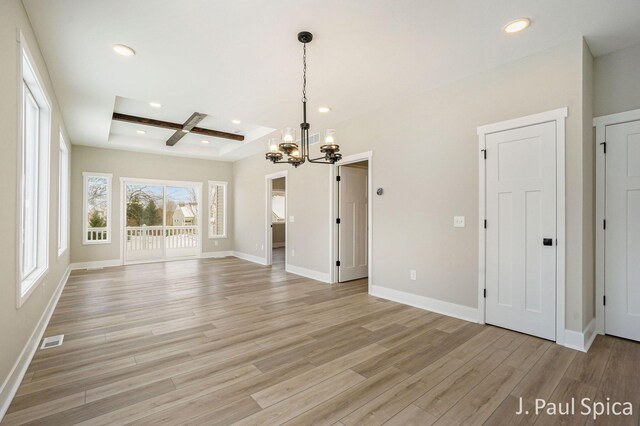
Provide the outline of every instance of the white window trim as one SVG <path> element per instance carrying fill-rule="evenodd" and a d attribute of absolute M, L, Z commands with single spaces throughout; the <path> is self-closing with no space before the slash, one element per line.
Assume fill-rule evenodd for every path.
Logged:
<path fill-rule="evenodd" d="M 38 100 L 46 105 L 39 105 L 45 110 L 40 117 L 39 135 L 40 139 L 38 155 L 39 160 L 38 171 L 38 190 L 39 212 L 45 212 L 38 215 L 38 239 L 37 268 L 25 278 L 22 277 L 22 216 L 21 212 L 17 215 L 16 238 L 16 272 L 16 307 L 20 308 L 46 277 L 49 267 L 49 224 L 50 202 L 49 198 L 51 126 L 51 107 L 52 103 L 44 85 L 42 76 L 36 66 L 34 58 L 22 32 L 18 29 L 17 40 L 18 71 L 17 76 L 17 109 L 18 113 L 17 156 L 17 206 L 23 206 L 22 193 L 22 186 L 23 126 L 24 79 L 23 54 L 29 63 L 33 77 L 41 92 L 42 99 Z"/>
<path fill-rule="evenodd" d="M 272 198 L 275 196 L 280 196 L 285 197 L 285 213 L 286 211 L 286 190 L 272 190 Z M 280 220 L 272 221 L 272 224 L 282 224 L 286 223 L 286 215 Z M 272 208 L 273 210 L 273 206 L 272 204 Z"/>
<path fill-rule="evenodd" d="M 111 218 L 112 210 L 112 181 L 113 175 L 110 173 L 83 172 L 83 218 L 82 225 L 83 237 L 82 235 L 83 245 L 110 244 L 112 240 L 112 216 Z M 88 230 L 87 213 L 88 215 L 87 204 L 87 181 L 89 177 L 103 177 L 107 179 L 107 223 L 106 230 L 108 239 L 102 240 L 89 241 L 87 238 Z"/>
<path fill-rule="evenodd" d="M 59 157 L 59 172 L 58 180 L 59 178 L 58 207 L 58 259 L 64 255 L 69 250 L 70 240 L 70 200 L 71 196 L 70 189 L 70 154 L 69 147 L 63 134 L 62 129 L 59 134 L 59 152 L 62 147 L 66 153 L 67 165 L 67 173 L 66 188 L 67 198 L 65 207 L 61 205 L 62 188 L 61 183 L 62 171 L 60 167 L 61 162 Z M 61 231 L 61 223 L 60 214 L 63 208 L 66 210 L 66 226 L 65 230 L 66 236 L 65 246 L 61 247 L 60 241 Z"/>
<path fill-rule="evenodd" d="M 227 222 L 228 214 L 228 182 L 224 181 L 208 181 L 207 193 L 206 220 L 207 234 L 209 239 L 218 239 L 227 238 L 227 234 L 228 226 Z M 224 204 L 223 213 L 224 226 L 222 235 L 212 235 L 210 231 L 209 222 L 210 219 L 209 214 L 209 210 L 211 202 L 210 196 L 211 190 L 212 185 L 220 186 L 220 185 L 224 187 L 224 191 L 223 204 Z"/>

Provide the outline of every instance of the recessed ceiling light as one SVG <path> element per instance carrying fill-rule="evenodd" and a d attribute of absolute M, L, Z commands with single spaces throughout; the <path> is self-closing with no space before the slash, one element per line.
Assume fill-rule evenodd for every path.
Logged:
<path fill-rule="evenodd" d="M 235 119 L 230 121 L 234 124 L 239 124 L 242 122 L 239 120 Z"/>
<path fill-rule="evenodd" d="M 209 144 L 209 141 L 207 140 L 201 140 L 201 143 L 205 144 Z"/>
<path fill-rule="evenodd" d="M 157 102 L 149 102 L 149 105 L 154 108 L 161 108 L 162 106 L 163 105 Z"/>
<path fill-rule="evenodd" d="M 145 134 L 148 133 L 144 130 L 137 130 L 136 132 L 139 134 Z"/>
<path fill-rule="evenodd" d="M 529 27 L 531 23 L 530 19 L 526 18 L 520 18 L 515 20 L 508 23 L 504 28 L 504 32 L 510 34 L 519 32 Z"/>
<path fill-rule="evenodd" d="M 322 107 L 318 108 L 318 110 L 320 113 L 327 113 L 331 111 L 331 108 L 329 107 Z"/>
<path fill-rule="evenodd" d="M 130 47 L 125 45 L 120 44 L 117 44 L 113 45 L 113 51 L 120 55 L 129 57 L 135 55 L 135 51 Z"/>

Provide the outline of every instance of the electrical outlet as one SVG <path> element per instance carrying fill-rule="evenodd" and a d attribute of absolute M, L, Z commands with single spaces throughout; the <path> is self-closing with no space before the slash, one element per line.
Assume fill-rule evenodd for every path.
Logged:
<path fill-rule="evenodd" d="M 454 216 L 454 227 L 461 228 L 465 227 L 465 216 Z"/>
<path fill-rule="evenodd" d="M 417 275 L 416 270 L 410 270 L 410 280 L 414 280 L 414 282 L 417 278 Z"/>

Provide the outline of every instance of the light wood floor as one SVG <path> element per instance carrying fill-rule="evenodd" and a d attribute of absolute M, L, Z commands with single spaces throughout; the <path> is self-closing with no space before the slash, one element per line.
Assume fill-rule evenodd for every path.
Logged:
<path fill-rule="evenodd" d="M 369 296 L 365 280 L 331 286 L 283 272 L 281 259 L 272 269 L 233 258 L 138 265 L 72 273 L 45 335 L 65 334 L 64 346 L 38 351 L 2 424 L 86 425 L 121 424 L 167 425 L 186 424 L 311 425 L 388 424 L 392 425 L 558 423 L 586 424 L 587 417 L 557 418 L 515 415 L 520 396 L 530 411 L 535 397 L 563 403 L 572 397 L 634 401 L 634 416 L 620 419 L 602 417 L 599 424 L 621 423 L 637 425 L 640 399 L 640 344 L 600 335 L 587 355 L 542 340 L 495 327 L 473 324 Z"/>

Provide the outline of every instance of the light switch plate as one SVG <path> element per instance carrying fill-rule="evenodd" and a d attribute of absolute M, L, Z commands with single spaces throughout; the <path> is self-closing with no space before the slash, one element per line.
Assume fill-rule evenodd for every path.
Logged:
<path fill-rule="evenodd" d="M 464 228 L 465 226 L 465 216 L 454 216 L 454 227 L 460 228 Z"/>
<path fill-rule="evenodd" d="M 294 216 L 289 216 L 289 222 L 292 223 L 295 221 L 294 218 Z"/>

